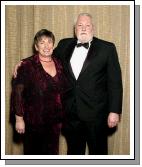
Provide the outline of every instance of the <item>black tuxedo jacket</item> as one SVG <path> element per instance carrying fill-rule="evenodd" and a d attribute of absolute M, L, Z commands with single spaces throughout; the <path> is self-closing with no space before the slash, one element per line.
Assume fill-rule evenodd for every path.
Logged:
<path fill-rule="evenodd" d="M 65 71 L 69 82 L 69 86 L 64 95 L 64 105 L 66 113 L 70 117 L 73 113 L 77 115 L 81 120 L 86 121 L 90 121 L 95 120 L 100 121 L 105 120 L 110 112 L 112 112 L 120 114 L 122 110 L 122 84 L 121 71 L 118 59 L 116 48 L 114 44 L 106 41 L 104 41 L 94 37 L 91 43 L 91 45 L 79 76 L 77 80 L 76 80 L 71 67 L 70 60 L 75 47 L 77 43 L 77 38 L 72 38 L 62 39 L 58 44 L 54 51 L 54 55 L 59 58 L 62 62 Z"/>

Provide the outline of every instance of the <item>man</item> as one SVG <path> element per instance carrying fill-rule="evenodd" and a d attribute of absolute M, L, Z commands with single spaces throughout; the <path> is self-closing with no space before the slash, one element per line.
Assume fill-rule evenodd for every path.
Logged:
<path fill-rule="evenodd" d="M 93 37 L 94 33 L 94 26 L 92 20 L 92 16 L 87 13 L 81 13 L 78 17 L 75 26 L 75 31 L 76 37 L 72 38 L 62 39 L 58 44 L 54 51 L 54 55 L 61 60 L 70 85 L 64 95 L 63 102 L 64 100 L 65 117 L 64 124 L 63 122 L 62 132 L 66 139 L 67 143 L 67 155 L 81 155 L 85 154 L 86 142 L 89 149 L 89 154 L 96 155 L 104 155 L 108 154 L 107 145 L 107 127 L 112 128 L 117 126 L 120 120 L 120 116 L 122 109 L 122 82 L 120 65 L 119 64 L 117 52 L 114 44 L 106 41 L 101 40 L 95 37 Z"/>
<path fill-rule="evenodd" d="M 61 60 L 70 83 L 70 87 L 66 93 L 65 91 L 64 103 L 65 109 L 66 119 L 63 126 L 63 134 L 66 139 L 68 148 L 67 155 L 78 155 L 85 154 L 86 142 L 87 142 L 89 150 L 89 154 L 94 154 L 103 155 L 107 154 L 107 127 L 111 128 L 116 127 L 119 121 L 122 107 L 122 85 L 121 72 L 115 45 L 112 43 L 93 37 L 94 31 L 94 27 L 91 15 L 86 13 L 83 13 L 78 16 L 75 26 L 75 33 L 77 38 L 72 38 L 62 39 L 59 43 L 54 52 L 54 54 L 60 58 Z"/>

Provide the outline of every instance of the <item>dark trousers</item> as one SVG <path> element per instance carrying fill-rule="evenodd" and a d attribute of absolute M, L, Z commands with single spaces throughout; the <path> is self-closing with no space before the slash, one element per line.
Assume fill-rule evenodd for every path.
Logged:
<path fill-rule="evenodd" d="M 103 126 L 97 125 L 95 121 L 91 122 L 87 122 L 76 120 L 68 120 L 68 121 L 64 126 L 62 132 L 66 139 L 68 148 L 67 153 L 69 155 L 84 155 L 85 153 L 86 143 L 87 143 L 89 150 L 89 154 L 92 155 L 107 155 L 107 134 L 103 124 L 101 125 Z"/>
<path fill-rule="evenodd" d="M 26 130 L 24 140 L 24 155 L 55 155 L 59 154 L 59 144 L 60 126 L 62 125 L 58 124 L 52 124 L 54 125 L 43 126 L 35 128 L 27 127 Z"/>

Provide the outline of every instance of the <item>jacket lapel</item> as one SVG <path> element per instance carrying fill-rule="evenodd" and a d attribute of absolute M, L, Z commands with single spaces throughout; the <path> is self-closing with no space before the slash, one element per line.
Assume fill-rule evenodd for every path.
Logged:
<path fill-rule="evenodd" d="M 97 52 L 96 39 L 95 37 L 94 37 L 91 43 L 91 45 L 86 58 L 85 60 L 82 68 L 80 74 L 78 78 L 79 80 L 80 77 L 84 72 L 92 61 L 92 60 L 96 54 Z"/>
<path fill-rule="evenodd" d="M 64 63 L 66 72 L 71 75 L 73 80 L 76 80 L 76 79 L 72 70 L 72 68 L 70 62 L 71 57 L 75 47 L 77 43 L 77 39 L 75 38 L 70 44 L 66 50 L 65 56 L 65 60 Z M 77 80 L 79 79 L 84 72 L 92 61 L 92 60 L 96 54 L 97 52 L 98 47 L 97 44 L 97 38 L 93 37 L 93 39 L 91 43 L 91 45 L 86 58 L 85 60 L 82 68 L 78 78 Z"/>
<path fill-rule="evenodd" d="M 71 57 L 73 53 L 75 47 L 77 43 L 77 39 L 74 39 L 71 43 L 66 50 L 65 57 L 65 63 L 64 61 L 66 71 L 72 76 L 72 78 L 76 79 L 75 78 L 74 73 L 73 74 L 72 68 L 70 62 Z"/>

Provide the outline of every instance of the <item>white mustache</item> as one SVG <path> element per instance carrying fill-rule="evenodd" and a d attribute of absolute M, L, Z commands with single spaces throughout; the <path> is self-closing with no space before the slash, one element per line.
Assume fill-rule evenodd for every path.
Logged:
<path fill-rule="evenodd" d="M 81 35 L 85 35 L 83 34 L 87 35 L 87 33 L 83 33 L 85 32 L 81 33 L 79 34 Z"/>

